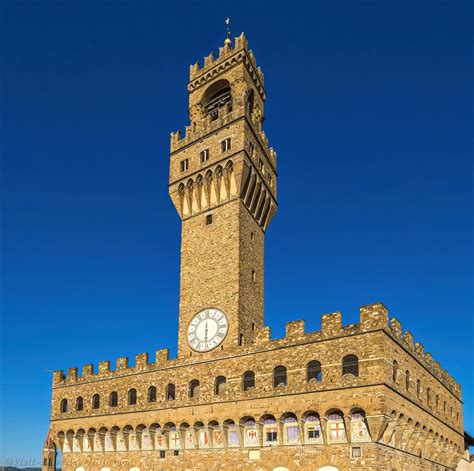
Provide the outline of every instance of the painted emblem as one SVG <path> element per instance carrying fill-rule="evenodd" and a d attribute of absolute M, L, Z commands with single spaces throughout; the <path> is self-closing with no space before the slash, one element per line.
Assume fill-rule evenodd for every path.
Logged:
<path fill-rule="evenodd" d="M 179 432 L 175 431 L 173 431 L 169 433 L 170 438 L 170 447 L 174 449 L 178 449 L 181 448 L 181 438 L 180 440 Z"/>
<path fill-rule="evenodd" d="M 209 448 L 210 446 L 210 441 L 209 432 L 206 430 L 202 430 L 200 431 L 199 432 L 199 447 L 202 448 Z"/>
<path fill-rule="evenodd" d="M 363 421 L 354 421 L 351 423 L 352 427 L 352 439 L 356 441 L 361 441 L 370 440 L 370 438 L 366 425 Z"/>
<path fill-rule="evenodd" d="M 224 441 L 223 432 L 220 430 L 214 430 L 213 433 L 213 443 L 214 447 L 218 448 L 222 448 L 224 445 Z"/>
<path fill-rule="evenodd" d="M 245 445 L 248 446 L 252 446 L 259 445 L 258 434 L 258 433 L 257 429 L 253 428 L 246 428 L 245 431 Z"/>
<path fill-rule="evenodd" d="M 239 445 L 239 438 L 237 429 L 233 428 L 230 428 L 228 432 L 228 442 L 229 446 L 234 447 L 240 446 Z"/>
<path fill-rule="evenodd" d="M 296 425 L 286 426 L 286 441 L 289 443 L 294 443 L 298 442 L 299 438 L 299 427 Z"/>
<path fill-rule="evenodd" d="M 341 440 L 345 438 L 345 432 L 344 425 L 342 422 L 338 421 L 331 421 L 329 424 L 329 436 L 331 440 Z"/>

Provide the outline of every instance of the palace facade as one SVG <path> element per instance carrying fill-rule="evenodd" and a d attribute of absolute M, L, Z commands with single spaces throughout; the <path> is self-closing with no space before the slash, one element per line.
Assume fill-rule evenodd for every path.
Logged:
<path fill-rule="evenodd" d="M 304 320 L 288 322 L 285 338 L 273 339 L 264 323 L 264 235 L 277 210 L 277 157 L 263 129 L 265 93 L 264 77 L 243 34 L 233 41 L 227 38 L 217 57 L 207 55 L 203 65 L 192 64 L 188 86 L 190 123 L 183 134 L 171 133 L 169 194 L 182 221 L 178 356 L 170 359 L 166 349 L 158 350 L 152 359 L 147 353 L 138 354 L 132 367 L 125 356 L 117 359 L 112 368 L 109 360 L 93 365 L 53 372 L 50 431 L 43 448 L 43 471 L 54 471 L 58 452 L 62 453 L 63 471 L 240 470 L 279 471 L 300 469 L 310 471 L 366 470 L 379 471 L 453 470 L 464 450 L 461 388 L 410 333 L 379 303 L 361 307 L 359 323 L 344 325 L 339 312 L 322 315 L 321 331 L 306 332 Z"/>

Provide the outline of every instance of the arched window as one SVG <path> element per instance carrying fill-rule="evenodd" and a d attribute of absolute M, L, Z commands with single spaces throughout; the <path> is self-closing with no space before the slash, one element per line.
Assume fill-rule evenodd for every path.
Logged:
<path fill-rule="evenodd" d="M 215 381 L 215 395 L 219 395 L 224 393 L 226 389 L 226 378 L 223 376 L 218 376 Z"/>
<path fill-rule="evenodd" d="M 431 406 L 431 391 L 429 387 L 427 389 L 427 405 L 430 406 Z"/>
<path fill-rule="evenodd" d="M 418 399 L 420 399 L 421 389 L 421 381 L 418 379 L 416 383 L 416 394 Z"/>
<path fill-rule="evenodd" d="M 76 398 L 76 411 L 82 411 L 83 409 L 83 397 L 80 396 Z"/>
<path fill-rule="evenodd" d="M 398 363 L 395 359 L 393 362 L 392 371 L 392 378 L 393 382 L 397 382 L 398 367 Z"/>
<path fill-rule="evenodd" d="M 443 413 L 446 417 L 446 401 L 444 401 L 443 406 Z"/>
<path fill-rule="evenodd" d="M 157 390 L 155 386 L 150 386 L 148 389 L 148 402 L 156 402 L 157 398 Z"/>
<path fill-rule="evenodd" d="M 287 371 L 285 367 L 283 366 L 278 366 L 274 369 L 273 376 L 273 386 L 275 387 L 279 387 L 286 386 L 287 384 Z"/>
<path fill-rule="evenodd" d="M 218 118 L 220 109 L 226 106 L 228 111 L 232 111 L 232 103 L 231 90 L 229 82 L 223 79 L 224 80 L 219 80 L 210 86 L 205 92 L 203 96 L 202 104 L 205 113 L 210 115 L 212 121 Z"/>
<path fill-rule="evenodd" d="M 406 370 L 405 375 L 405 385 L 406 391 L 409 391 L 410 385 L 410 374 L 408 370 Z"/>
<path fill-rule="evenodd" d="M 175 400 L 176 395 L 175 394 L 175 385 L 171 383 L 167 385 L 166 392 L 166 396 L 167 400 Z"/>
<path fill-rule="evenodd" d="M 246 391 L 254 388 L 255 386 L 255 375 L 253 371 L 248 371 L 244 373 L 243 378 L 243 390 Z"/>
<path fill-rule="evenodd" d="M 310 382 L 318 382 L 322 381 L 321 363 L 319 361 L 313 360 L 315 361 L 310 361 L 307 365 L 307 381 Z"/>
<path fill-rule="evenodd" d="M 64 413 L 68 412 L 68 403 L 67 399 L 62 399 L 60 405 L 60 413 Z"/>
<path fill-rule="evenodd" d="M 99 409 L 100 405 L 100 398 L 99 394 L 94 394 L 92 397 L 92 409 Z"/>
<path fill-rule="evenodd" d="M 194 379 L 194 380 L 191 381 L 189 385 L 189 397 L 192 398 L 197 397 L 199 394 L 199 389 L 200 385 L 199 381 Z"/>
<path fill-rule="evenodd" d="M 128 404 L 131 405 L 136 405 L 137 403 L 137 390 L 133 388 L 128 391 Z"/>
<path fill-rule="evenodd" d="M 437 412 L 439 408 L 439 396 L 437 393 L 435 400 L 435 408 Z"/>
<path fill-rule="evenodd" d="M 354 376 L 359 376 L 359 371 L 358 360 L 357 356 L 353 355 L 348 355 L 343 358 L 342 365 L 342 375 L 351 374 Z"/>
<path fill-rule="evenodd" d="M 114 391 L 114 392 L 111 393 L 109 399 L 109 406 L 112 407 L 117 407 L 118 405 L 118 393 Z"/>

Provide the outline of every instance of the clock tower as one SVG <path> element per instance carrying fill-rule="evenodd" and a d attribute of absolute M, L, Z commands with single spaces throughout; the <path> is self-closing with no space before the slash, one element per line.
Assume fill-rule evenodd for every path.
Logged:
<path fill-rule="evenodd" d="M 248 344 L 253 341 L 254 331 L 263 327 L 264 295 L 264 234 L 277 209 L 276 179 L 276 154 L 270 146 L 262 127 L 264 115 L 265 92 L 263 75 L 243 34 L 232 42 L 228 35 L 216 58 L 212 53 L 206 57 L 202 66 L 198 63 L 191 65 L 188 87 L 190 124 L 186 127 L 184 137 L 179 131 L 171 135 L 169 193 L 182 222 L 178 353 L 180 358 L 198 355 L 213 355 L 234 346 Z"/>

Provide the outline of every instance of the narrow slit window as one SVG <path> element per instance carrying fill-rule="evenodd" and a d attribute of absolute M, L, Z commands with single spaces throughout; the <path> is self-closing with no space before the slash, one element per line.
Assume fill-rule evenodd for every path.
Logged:
<path fill-rule="evenodd" d="M 201 163 L 204 163 L 208 161 L 209 159 L 209 149 L 205 149 L 200 152 L 200 159 Z"/>
<path fill-rule="evenodd" d="M 230 150 L 231 148 L 231 139 L 229 138 L 227 138 L 221 142 L 221 148 L 222 152 L 226 152 Z"/>
<path fill-rule="evenodd" d="M 213 218 L 212 214 L 208 214 L 207 216 L 206 214 L 205 222 L 206 220 L 206 225 L 208 225 L 212 224 L 213 220 Z"/>
<path fill-rule="evenodd" d="M 180 168 L 181 172 L 187 171 L 189 167 L 189 159 L 185 159 L 180 162 Z"/>

